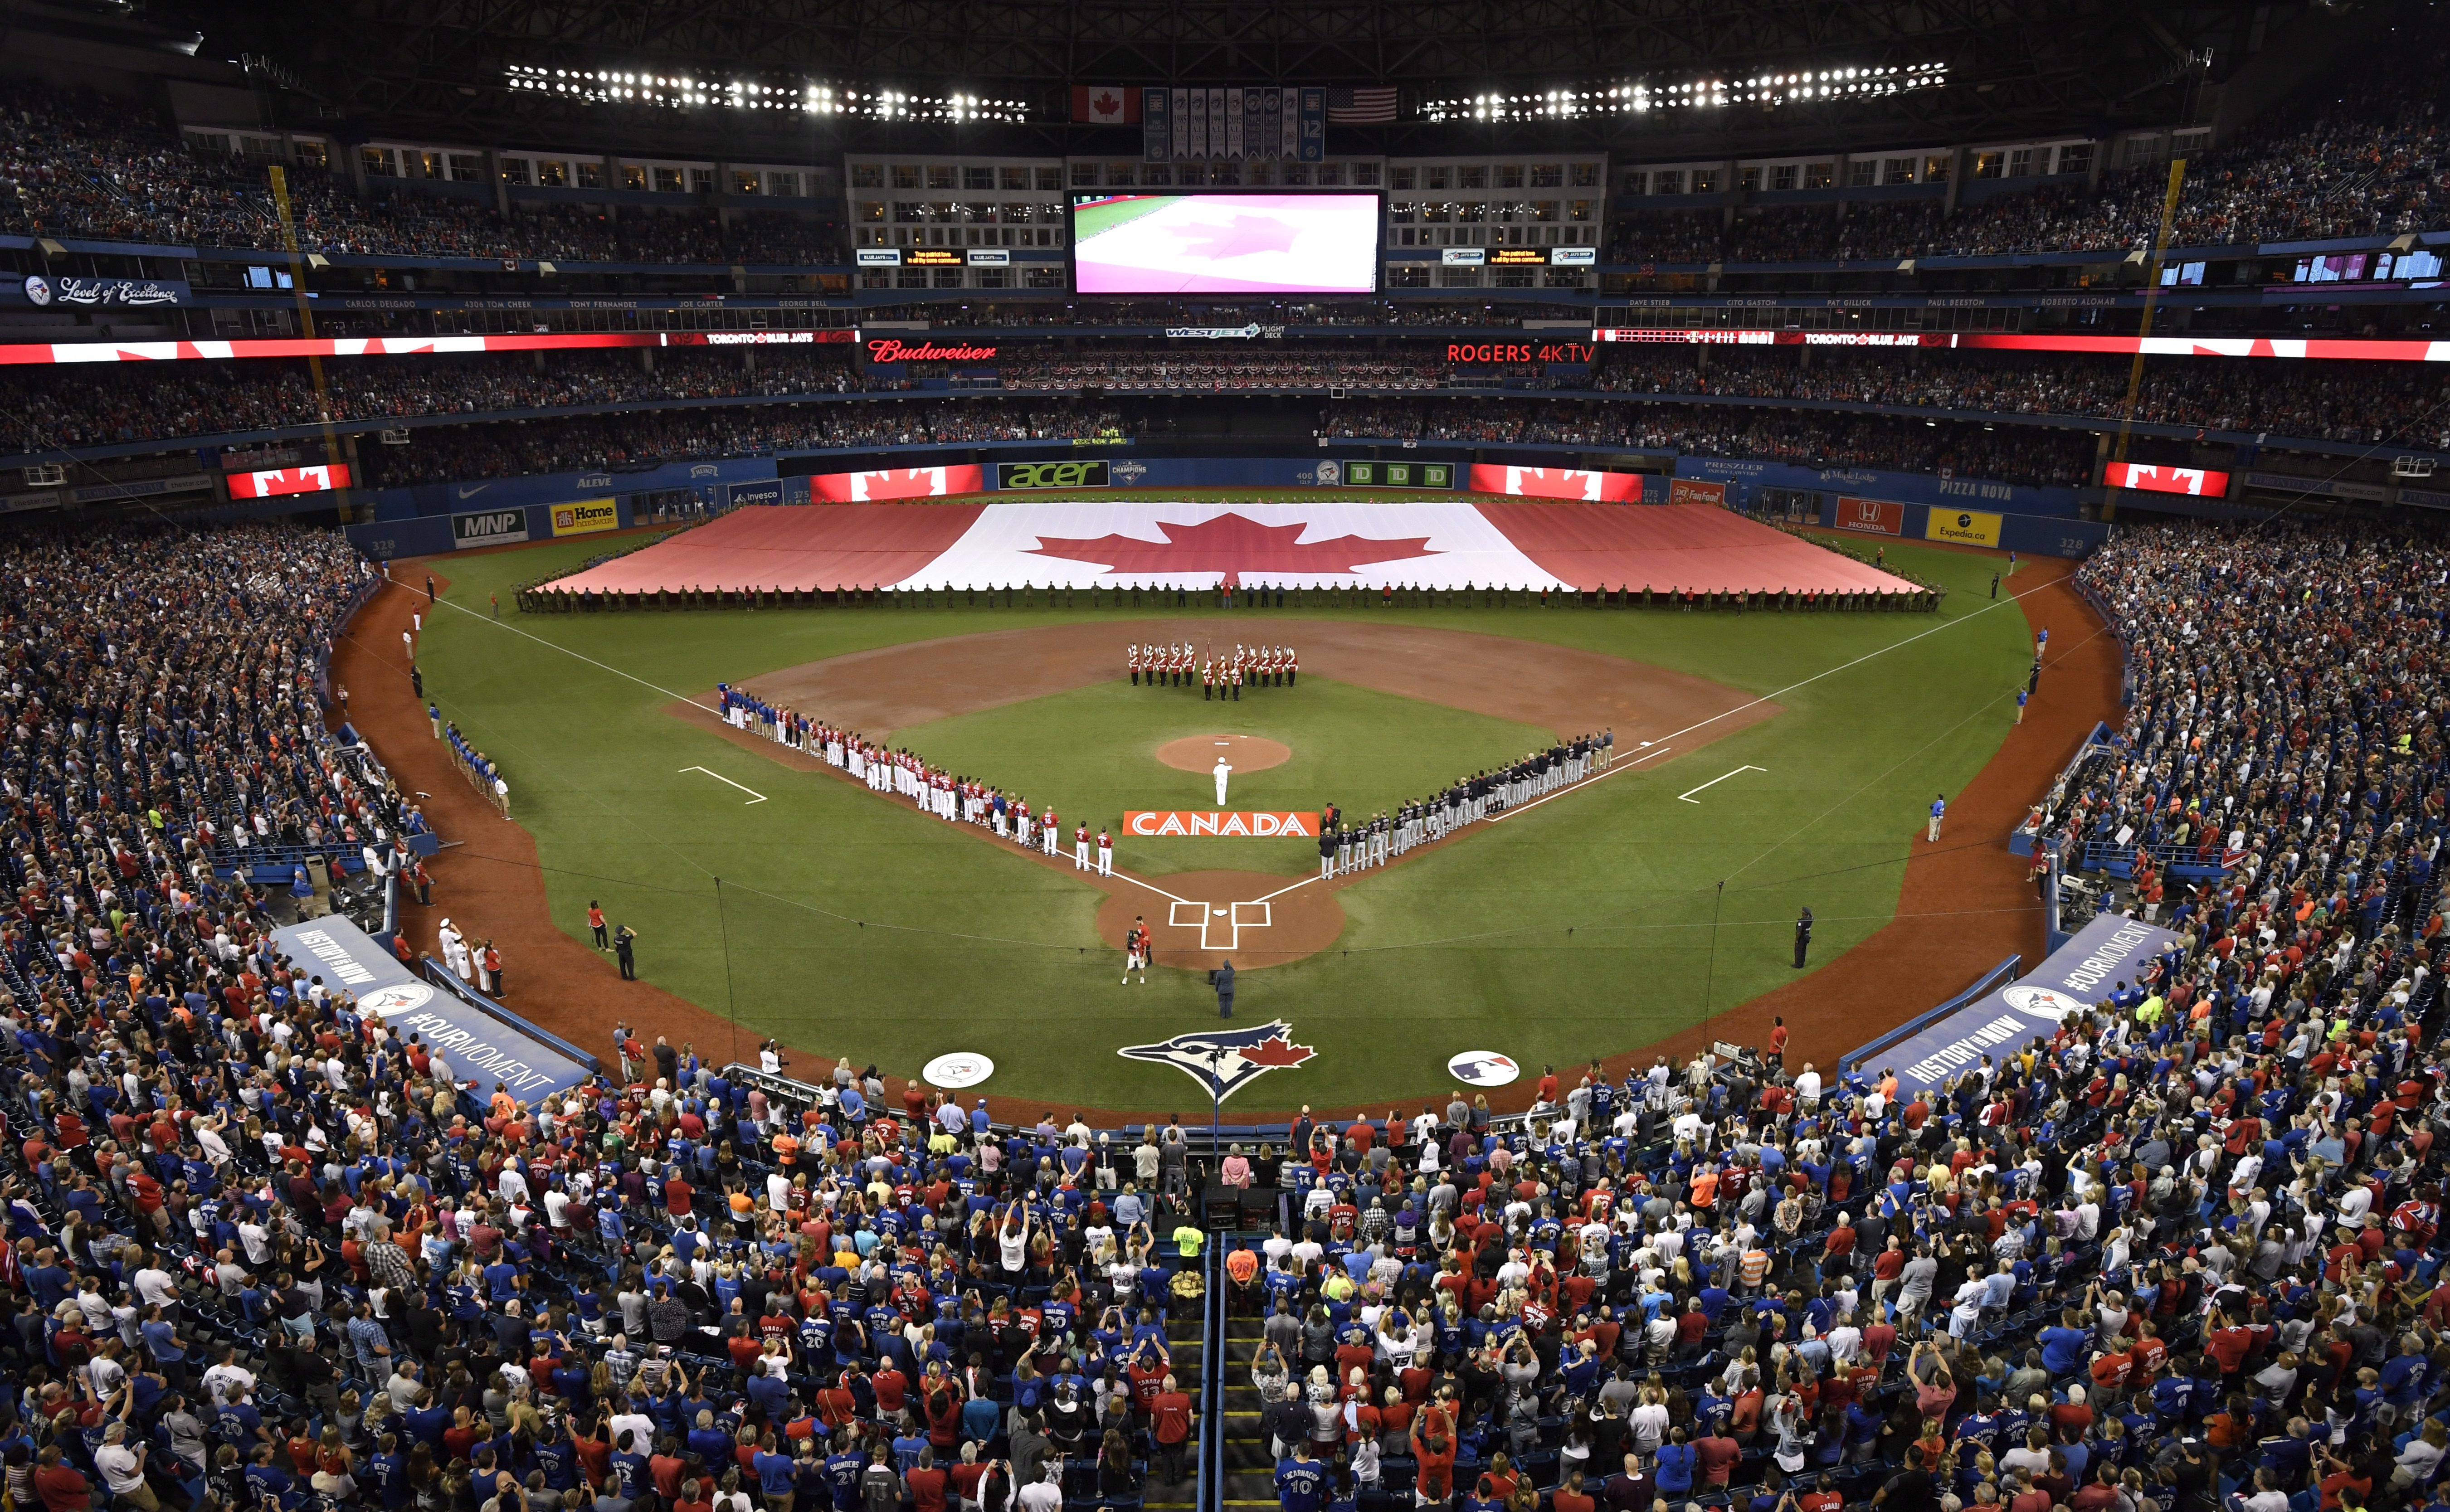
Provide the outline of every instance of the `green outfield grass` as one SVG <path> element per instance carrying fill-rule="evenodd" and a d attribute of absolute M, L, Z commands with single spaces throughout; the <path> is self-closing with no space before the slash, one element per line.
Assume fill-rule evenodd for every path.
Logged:
<path fill-rule="evenodd" d="M 1283 1016 L 1320 1055 L 1301 1070 L 1263 1077 L 1233 1104 L 1251 1110 L 1443 1091 L 1447 1056 L 1472 1048 L 1561 1064 L 1645 1043 L 1789 979 L 1789 924 L 1800 904 L 1817 911 L 1816 960 L 1832 960 L 1892 916 L 1907 850 L 1934 791 L 1956 792 L 2001 743 L 2031 652 L 2028 625 L 2012 602 L 1987 600 L 1990 558 L 1892 542 L 1890 561 L 1956 591 L 1935 615 L 1737 615 L 1581 609 L 1354 611 L 1353 614 L 1585 647 L 1708 677 L 1781 702 L 1779 717 L 1563 800 L 1343 889 L 1348 931 L 1331 952 L 1242 978 L 1242 1021 Z M 1167 970 L 1126 991 L 1094 929 L 1094 891 L 826 775 L 790 771 L 665 714 L 671 697 L 881 644 L 1132 611 L 819 610 L 483 618 L 487 595 L 601 552 L 596 540 L 445 559 L 449 602 L 473 612 L 429 615 L 420 666 L 444 712 L 506 766 L 521 822 L 535 834 L 554 917 L 578 937 L 590 896 L 641 931 L 642 975 L 762 1033 L 907 1072 L 948 1049 L 983 1050 L 1000 1063 L 987 1092 L 1164 1112 L 1201 1097 L 1176 1070 L 1118 1058 L 1116 1049 L 1214 1023 L 1213 998 L 1201 979 Z M 1235 782 L 1235 806 L 1333 797 L 1352 810 L 1390 802 L 1527 745 L 1519 726 L 1306 678 L 1303 688 L 1245 696 L 1237 721 L 1174 690 L 1135 700 L 1120 682 L 896 734 L 933 759 L 1077 811 L 1207 805 L 1206 778 L 1161 768 L 1149 753 L 1166 738 L 1237 727 L 1287 743 L 1294 762 Z M 1301 870 L 1311 857 L 1177 842 L 1120 852 L 1127 866 Z M 1683 804 L 1677 796 L 1739 766 L 1760 766 Z M 770 796 L 763 804 L 687 768 L 697 765 Z"/>
<path fill-rule="evenodd" d="M 1168 207 L 1177 197 L 1168 194 L 1137 199 L 1118 204 L 1110 203 L 1090 205 L 1076 210 L 1074 233 L 1077 244 Z"/>

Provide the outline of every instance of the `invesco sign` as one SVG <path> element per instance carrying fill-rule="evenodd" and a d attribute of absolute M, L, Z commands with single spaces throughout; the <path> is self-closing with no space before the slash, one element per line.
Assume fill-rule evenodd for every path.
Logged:
<path fill-rule="evenodd" d="M 1103 488 L 1109 486 L 1109 463 L 1104 459 L 1034 463 L 1001 463 L 997 465 L 997 486 L 1000 490 L 1014 491 L 1086 488 Z"/>

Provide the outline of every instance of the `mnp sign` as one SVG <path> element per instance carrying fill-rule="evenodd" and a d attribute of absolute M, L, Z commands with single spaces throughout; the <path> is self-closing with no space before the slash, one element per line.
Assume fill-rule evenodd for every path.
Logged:
<path fill-rule="evenodd" d="M 1942 506 L 1935 506 L 1930 510 L 1925 534 L 1929 540 L 1994 548 L 1999 545 L 2003 517 L 1997 513 L 1951 510 Z"/>
<path fill-rule="evenodd" d="M 1109 463 L 1101 458 L 1093 460 L 1010 463 L 997 463 L 997 488 L 1001 491 L 1019 491 L 1108 487 L 1110 483 Z"/>
<path fill-rule="evenodd" d="M 499 510 L 457 514 L 452 516 L 454 550 L 493 545 L 523 542 L 528 539 L 527 513 L 522 507 Z"/>

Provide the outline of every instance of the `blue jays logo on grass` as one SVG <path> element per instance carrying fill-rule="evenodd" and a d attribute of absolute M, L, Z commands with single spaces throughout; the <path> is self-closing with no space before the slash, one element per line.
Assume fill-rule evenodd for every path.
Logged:
<path fill-rule="evenodd" d="M 1124 1047 L 1118 1052 L 1122 1057 L 1176 1066 L 1221 1101 L 1269 1071 L 1297 1068 L 1314 1056 L 1314 1048 L 1292 1043 L 1289 1024 L 1280 1019 L 1247 1029 L 1190 1032 L 1152 1044 Z"/>

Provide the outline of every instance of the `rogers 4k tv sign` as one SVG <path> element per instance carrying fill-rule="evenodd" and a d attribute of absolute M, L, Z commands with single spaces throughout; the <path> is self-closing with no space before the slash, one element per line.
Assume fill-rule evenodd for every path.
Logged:
<path fill-rule="evenodd" d="M 1103 459 L 1071 461 L 999 463 L 996 468 L 996 487 L 1001 491 L 1021 491 L 1108 487 L 1110 483 L 1109 463 Z"/>

